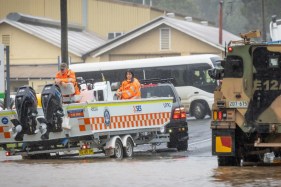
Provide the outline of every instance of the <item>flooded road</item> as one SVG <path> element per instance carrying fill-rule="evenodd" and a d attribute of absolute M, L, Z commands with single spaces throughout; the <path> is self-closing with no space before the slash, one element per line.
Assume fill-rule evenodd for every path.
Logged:
<path fill-rule="evenodd" d="M 280 167 L 217 167 L 217 158 L 211 155 L 211 132 L 209 128 L 209 119 L 197 121 L 193 120 L 189 121 L 190 133 L 189 150 L 185 152 L 178 152 L 172 149 L 166 149 L 164 145 L 158 146 L 157 153 L 151 152 L 150 146 L 141 146 L 137 147 L 134 158 L 130 159 L 117 160 L 105 157 L 101 154 L 89 158 L 75 158 L 42 160 L 22 160 L 20 156 L 12 157 L 5 157 L 4 152 L 0 150 L 0 186 L 18 187 L 23 186 L 45 187 L 65 186 L 72 187 L 81 186 L 85 187 L 92 186 L 114 186 L 118 187 L 125 186 L 127 187 L 132 186 L 145 187 L 149 186 L 158 187 L 174 186 L 178 187 L 185 186 L 205 186 L 209 187 L 226 186 L 281 186 L 281 171 Z"/>

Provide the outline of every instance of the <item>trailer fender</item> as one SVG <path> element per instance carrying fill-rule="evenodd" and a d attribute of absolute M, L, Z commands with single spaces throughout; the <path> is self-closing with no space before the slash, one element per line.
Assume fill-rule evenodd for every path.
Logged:
<path fill-rule="evenodd" d="M 115 144 L 117 140 L 118 140 L 122 142 L 121 138 L 118 136 L 114 136 L 112 137 L 111 137 L 109 141 L 107 141 L 105 146 L 104 147 L 105 155 L 108 156 L 113 156 L 115 153 L 114 154 Z"/>
<path fill-rule="evenodd" d="M 115 147 L 115 143 L 118 138 L 123 144 L 122 138 L 121 140 L 120 136 L 113 136 L 113 138 L 112 136 L 108 142 L 107 140 L 105 147 L 104 145 L 104 149 L 114 149 Z"/>
<path fill-rule="evenodd" d="M 132 141 L 135 148 L 136 144 L 135 144 L 134 140 L 131 135 L 124 135 L 126 136 L 121 137 L 121 142 L 122 140 L 123 147 L 127 147 L 127 142 L 129 141 L 126 141 L 130 138 Z"/>

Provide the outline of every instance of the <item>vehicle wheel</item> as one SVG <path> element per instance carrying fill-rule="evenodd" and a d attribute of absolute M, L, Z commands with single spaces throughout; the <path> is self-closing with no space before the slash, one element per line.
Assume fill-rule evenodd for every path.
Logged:
<path fill-rule="evenodd" d="M 188 147 L 188 141 L 186 140 L 184 141 L 182 141 L 178 142 L 177 150 L 180 151 L 187 151 Z"/>
<path fill-rule="evenodd" d="M 192 115 L 197 119 L 202 119 L 206 116 L 206 112 L 207 110 L 205 108 L 204 104 L 199 102 L 195 102 L 197 103 L 194 103 L 191 110 L 192 110 Z"/>
<path fill-rule="evenodd" d="M 173 143 L 168 142 L 167 145 L 168 148 L 176 148 L 176 145 Z"/>
<path fill-rule="evenodd" d="M 167 147 L 170 148 L 177 148 L 178 142 L 177 136 L 176 138 L 174 135 L 170 134 L 170 138 L 168 144 L 167 142 Z"/>
<path fill-rule="evenodd" d="M 115 143 L 114 156 L 114 157 L 118 159 L 122 159 L 123 157 L 123 147 L 122 143 L 118 138 Z"/>
<path fill-rule="evenodd" d="M 127 140 L 127 146 L 123 148 L 124 156 L 124 157 L 128 157 L 129 158 L 133 157 L 133 150 L 134 146 L 132 141 L 129 137 Z"/>
<path fill-rule="evenodd" d="M 237 157 L 233 156 L 218 156 L 218 165 L 221 166 L 240 166 L 240 161 L 238 161 Z"/>

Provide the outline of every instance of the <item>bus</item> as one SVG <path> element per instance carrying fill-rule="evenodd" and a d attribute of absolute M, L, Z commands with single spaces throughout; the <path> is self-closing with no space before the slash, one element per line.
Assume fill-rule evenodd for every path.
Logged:
<path fill-rule="evenodd" d="M 218 84 L 216 80 L 212 79 L 208 74 L 208 70 L 211 69 L 219 63 L 221 58 L 217 55 L 209 54 L 204 54 L 200 55 L 181 56 L 173 57 L 165 57 L 118 61 L 102 62 L 75 64 L 70 65 L 70 69 L 76 73 L 76 77 L 81 77 L 85 80 L 90 79 L 94 79 L 95 82 L 105 80 L 112 82 L 122 82 L 125 77 L 125 71 L 129 69 L 133 70 L 135 77 L 140 80 L 145 79 L 163 79 L 172 78 L 172 82 L 176 88 L 182 102 L 190 116 L 193 116 L 197 119 L 203 119 L 205 116 L 210 114 L 210 110 L 214 100 L 213 93 Z"/>

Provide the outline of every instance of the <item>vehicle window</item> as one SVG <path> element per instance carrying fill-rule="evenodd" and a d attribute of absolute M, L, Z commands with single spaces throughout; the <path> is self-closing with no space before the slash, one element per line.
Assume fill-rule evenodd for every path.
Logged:
<path fill-rule="evenodd" d="M 215 68 L 216 67 L 221 66 L 221 59 L 218 57 L 212 57 L 210 58 Z"/>
<path fill-rule="evenodd" d="M 213 92 L 217 86 L 217 81 L 211 78 L 208 73 L 208 70 L 212 68 L 209 64 L 193 64 L 195 65 L 190 65 L 190 75 L 192 75 L 188 77 L 190 77 L 191 85 L 198 88 L 210 93 L 214 93 Z"/>
<path fill-rule="evenodd" d="M 228 56 L 226 60 L 226 61 L 224 69 L 224 77 L 228 77 L 239 78 L 243 76 L 243 59 L 241 57 L 237 56 Z"/>
<path fill-rule="evenodd" d="M 146 87 L 141 89 L 141 97 L 143 98 L 160 97 L 171 97 L 175 98 L 173 100 L 174 104 L 176 101 L 174 93 L 171 87 L 167 86 L 156 86 L 152 87 Z"/>
<path fill-rule="evenodd" d="M 161 79 L 173 78 L 172 82 L 174 85 L 175 86 L 186 86 L 187 84 L 185 76 L 188 74 L 187 70 L 186 65 L 179 65 L 175 66 L 171 66 L 155 67 L 145 68 L 145 71 L 146 79 L 160 78 Z"/>
<path fill-rule="evenodd" d="M 105 79 L 106 81 L 115 82 L 122 82 L 124 79 L 125 71 L 128 69 L 123 69 L 125 70 L 112 70 L 104 71 L 90 72 L 76 73 L 76 77 L 83 77 L 84 80 L 88 79 L 92 79 L 93 78 L 95 83 L 96 82 L 102 81 Z M 134 71 L 135 77 L 139 80 L 144 79 L 143 72 L 143 70 L 141 69 L 132 69 L 133 73 Z"/>
<path fill-rule="evenodd" d="M 253 53 L 253 64 L 256 70 L 257 74 L 261 75 L 262 76 L 272 76 L 272 75 L 276 76 L 280 76 L 281 60 L 281 53 L 279 52 L 274 51 L 270 51 L 265 47 L 264 46 L 260 47 L 254 48 Z"/>

